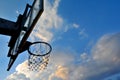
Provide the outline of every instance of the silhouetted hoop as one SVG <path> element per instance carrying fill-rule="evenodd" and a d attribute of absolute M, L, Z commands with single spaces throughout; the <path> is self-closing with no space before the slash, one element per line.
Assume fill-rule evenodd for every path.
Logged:
<path fill-rule="evenodd" d="M 37 41 L 39 42 L 35 42 L 31 43 L 31 44 L 28 49 L 28 53 L 31 55 L 36 56 L 44 56 L 50 54 L 50 53 L 52 50 L 52 49 L 51 45 L 46 42 L 45 42 Z"/>
<path fill-rule="evenodd" d="M 30 43 L 30 45 L 28 49 L 29 56 L 28 61 L 28 65 L 30 70 L 34 71 L 38 71 L 43 70 L 47 67 L 48 61 L 49 61 L 50 53 L 52 50 L 52 49 L 51 45 L 46 42 L 39 42 L 41 41 L 37 42 Z"/>

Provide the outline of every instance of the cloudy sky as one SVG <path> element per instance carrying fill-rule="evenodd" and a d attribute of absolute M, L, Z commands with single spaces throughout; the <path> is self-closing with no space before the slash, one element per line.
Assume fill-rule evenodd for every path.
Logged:
<path fill-rule="evenodd" d="M 7 58 L 8 46 L 7 47 L 10 37 L 8 36 L 0 35 L 0 53 L 1 51 L 0 58 L 0 80 L 120 80 L 120 67 L 119 69 L 120 63 L 120 41 L 120 6 L 120 1 L 118 0 L 45 0 L 45 6 L 44 4 L 45 9 L 34 30 L 31 34 L 29 38 L 29 40 L 34 42 L 40 40 L 49 42 L 52 46 L 53 50 L 51 54 L 49 63 L 46 69 L 45 70 L 41 70 L 37 72 L 28 71 L 27 66 L 27 60 L 28 56 L 27 52 L 25 52 L 18 57 L 15 63 L 9 72 L 6 71 L 9 59 Z M 22 14 L 24 10 L 26 3 L 32 4 L 33 0 L 20 0 L 22 1 L 16 0 L 2 0 L 4 1 L 0 1 L 0 17 L 4 18 L 9 20 L 16 21 L 18 14 Z"/>

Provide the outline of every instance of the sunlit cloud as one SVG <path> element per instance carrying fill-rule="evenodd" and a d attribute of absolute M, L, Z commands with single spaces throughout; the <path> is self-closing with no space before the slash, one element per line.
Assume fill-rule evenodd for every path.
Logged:
<path fill-rule="evenodd" d="M 118 73 L 120 72 L 119 66 L 120 64 L 120 58 L 119 60 L 120 54 L 120 48 L 119 50 L 120 44 L 120 33 L 116 34 L 109 34 L 102 36 L 89 52 L 89 54 L 85 52 L 76 56 L 76 52 L 71 51 L 71 49 L 64 49 L 67 51 L 61 51 L 58 49 L 54 50 L 51 55 L 49 63 L 46 69 L 45 70 L 41 70 L 38 72 L 33 72 L 28 69 L 28 62 L 27 60 L 20 64 L 16 67 L 16 71 L 7 77 L 6 80 L 48 80 L 102 80 L 105 78 Z M 50 41 L 54 38 L 54 34 L 56 34 L 51 30 L 56 30 L 60 29 L 63 24 L 64 21 L 62 17 L 59 16 L 57 12 L 59 5 L 60 0 L 54 0 L 53 3 L 49 2 L 49 0 L 45 0 L 45 9 L 44 13 L 35 28 L 30 38 L 33 41 L 39 40 Z M 75 29 L 79 27 L 79 25 L 74 23 L 75 24 L 69 25 L 71 24 L 67 24 L 66 28 L 61 29 L 65 32 L 67 32 L 71 26 L 75 28 Z M 88 36 L 86 33 L 86 28 L 85 30 L 84 28 L 80 30 L 79 35 L 82 36 L 86 37 Z M 79 55 L 79 59 L 78 57 Z"/>
<path fill-rule="evenodd" d="M 5 79 L 8 80 L 19 80 L 17 79 L 22 80 L 31 80 L 25 76 L 25 75 L 18 72 L 16 72 L 10 75 L 10 76 Z"/>
<path fill-rule="evenodd" d="M 65 52 L 57 51 L 57 55 L 55 51 L 52 55 L 51 55 L 49 64 L 47 68 L 48 69 L 46 69 L 35 74 L 34 72 L 27 71 L 26 67 L 24 67 L 28 65 L 26 64 L 28 63 L 24 62 L 17 67 L 15 73 L 11 74 L 7 79 L 9 79 L 11 75 L 13 75 L 13 74 L 19 76 L 18 73 L 21 75 L 22 74 L 26 76 L 26 78 L 30 78 L 30 80 L 41 80 L 39 79 L 46 80 L 103 80 L 108 77 L 118 73 L 120 72 L 119 66 L 120 64 L 120 58 L 119 60 L 120 55 L 120 51 L 119 46 L 120 48 L 120 41 L 119 43 L 120 37 L 120 33 L 116 34 L 109 34 L 104 36 L 100 38 L 96 44 L 91 50 L 91 55 L 87 55 L 87 53 L 80 54 L 81 62 L 79 58 L 77 59 L 73 54 L 69 52 L 71 50 L 68 50 L 68 52 Z"/>
<path fill-rule="evenodd" d="M 44 12 L 42 15 L 40 19 L 36 25 L 36 26 L 34 30 L 31 35 L 30 39 L 33 41 L 34 41 L 38 40 L 36 39 L 46 41 L 51 41 L 52 40 L 54 36 L 54 32 L 51 31 L 55 31 L 53 30 L 60 28 L 62 26 L 63 22 L 63 21 L 62 17 L 59 16 L 57 11 L 59 4 L 60 0 L 56 0 L 51 3 L 51 2 L 48 1 L 50 0 L 45 0 L 45 5 L 44 9 L 45 7 Z"/>

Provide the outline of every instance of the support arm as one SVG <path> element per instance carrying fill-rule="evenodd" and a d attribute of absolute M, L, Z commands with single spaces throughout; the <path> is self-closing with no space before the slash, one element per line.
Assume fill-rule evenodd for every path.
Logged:
<path fill-rule="evenodd" d="M 0 34 L 11 36 L 14 35 L 14 34 L 17 29 L 18 28 L 14 25 L 17 23 L 4 19 L 0 18 Z"/>

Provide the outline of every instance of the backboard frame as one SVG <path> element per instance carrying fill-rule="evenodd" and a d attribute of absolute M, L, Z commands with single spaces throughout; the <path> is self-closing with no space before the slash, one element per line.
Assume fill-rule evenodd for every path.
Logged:
<path fill-rule="evenodd" d="M 44 6 L 43 3 L 44 5 L 44 0 L 40 0 L 42 1 L 41 4 L 42 2 L 41 7 L 42 7 L 40 11 L 39 11 L 37 15 L 33 21 L 33 22 L 26 33 L 25 34 L 20 44 L 19 48 L 22 48 L 27 40 L 30 34 L 34 28 L 36 24 L 44 10 Z M 34 5 L 36 4 L 34 3 L 38 0 L 35 0 L 33 4 Z M 31 11 L 33 7 L 34 6 L 32 6 Z"/>
<path fill-rule="evenodd" d="M 9 71 L 12 66 L 14 62 L 18 56 L 22 51 L 24 47 L 27 42 L 27 40 L 30 34 L 34 28 L 36 24 L 44 10 L 44 0 L 34 0 L 33 4 L 32 5 L 31 7 L 28 3 L 26 6 L 26 8 L 23 14 L 24 15 L 19 15 L 21 16 L 20 20 L 21 18 L 20 22 L 21 22 L 19 25 L 18 32 L 16 36 L 12 36 L 11 41 L 10 40 L 8 47 L 9 45 L 10 49 L 8 53 L 8 57 L 10 57 L 10 61 L 9 62 L 7 71 Z M 33 13 L 31 13 L 37 1 L 40 1 L 40 5 L 37 6 L 41 6 L 41 7 L 33 21 L 32 24 L 27 27 L 26 28 L 25 23 L 27 20 L 32 14 Z M 21 35 L 21 34 L 23 34 L 22 38 Z M 19 22 L 19 19 L 18 20 Z"/>

